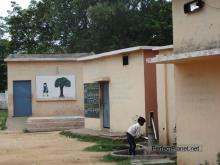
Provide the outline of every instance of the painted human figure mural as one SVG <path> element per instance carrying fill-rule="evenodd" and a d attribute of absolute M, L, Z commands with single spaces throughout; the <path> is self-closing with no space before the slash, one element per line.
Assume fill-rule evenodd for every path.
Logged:
<path fill-rule="evenodd" d="M 48 94 L 49 92 L 47 83 L 43 83 L 43 96 L 50 96 Z"/>
<path fill-rule="evenodd" d="M 69 99 L 75 99 L 76 94 L 75 77 L 74 75 L 67 75 L 61 76 L 63 75 L 55 76 L 46 75 L 42 76 L 36 76 L 36 88 L 37 98 L 42 99 L 48 100 L 68 98 Z"/>

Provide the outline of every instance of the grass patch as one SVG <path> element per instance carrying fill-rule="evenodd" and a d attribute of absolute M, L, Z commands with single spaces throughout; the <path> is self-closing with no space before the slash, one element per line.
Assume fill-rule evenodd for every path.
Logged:
<path fill-rule="evenodd" d="M 93 142 L 99 144 L 121 144 L 124 142 L 121 140 L 115 140 L 99 137 L 87 135 L 83 135 L 75 134 L 71 132 L 67 131 L 62 131 L 60 134 L 70 138 L 76 138 L 80 141 L 87 142 Z"/>
<path fill-rule="evenodd" d="M 177 165 L 177 163 L 164 163 L 166 164 L 163 163 L 162 165 Z M 154 165 L 160 165 L 162 164 L 151 164 Z M 143 165 L 148 165 L 146 164 L 145 164 Z"/>
<path fill-rule="evenodd" d="M 117 164 L 118 165 L 131 165 L 131 162 L 129 158 L 115 157 L 109 154 L 107 155 L 105 155 L 102 160 L 102 161 L 106 162 L 110 162 L 108 163 L 112 162 L 116 162 Z"/>
<path fill-rule="evenodd" d="M 8 115 L 8 114 L 7 110 L 0 110 L 0 130 L 5 130 L 6 128 L 6 123 Z"/>
<path fill-rule="evenodd" d="M 96 143 L 96 144 L 90 147 L 88 147 L 84 149 L 85 151 L 98 152 L 104 152 L 116 150 L 126 149 L 128 148 L 126 145 L 125 141 L 121 140 L 115 140 L 99 137 L 92 136 L 88 135 L 83 135 L 75 134 L 71 132 L 67 131 L 62 131 L 60 134 L 65 136 L 69 138 L 75 138 L 83 142 L 91 142 Z M 106 162 L 114 162 L 118 165 L 131 165 L 131 161 L 130 158 L 116 157 L 109 154 L 107 155 L 105 155 L 101 160 L 101 161 Z M 162 164 L 165 165 L 178 165 L 175 163 L 168 163 L 166 164 Z M 158 164 L 153 164 L 156 165 L 160 165 Z"/>
<path fill-rule="evenodd" d="M 104 152 L 116 150 L 128 149 L 128 147 L 124 144 L 97 144 L 95 145 L 94 145 L 90 147 L 85 148 L 85 151 L 100 152 Z"/>
<path fill-rule="evenodd" d="M 87 142 L 91 142 L 96 143 L 95 145 L 85 148 L 85 151 L 96 152 L 103 152 L 116 150 L 121 149 L 126 149 L 127 147 L 123 141 L 121 140 L 115 140 L 99 137 L 98 137 L 87 135 L 86 136 L 84 135 L 75 134 L 71 132 L 66 131 L 62 131 L 60 134 L 70 138 L 75 138 L 79 140 L 80 141 Z"/>
<path fill-rule="evenodd" d="M 71 132 L 66 131 L 62 131 L 60 134 L 65 136 L 69 138 L 75 138 L 83 142 L 91 142 L 96 143 L 96 144 L 90 147 L 85 148 L 84 150 L 86 151 L 97 152 L 104 152 L 128 148 L 126 145 L 125 141 L 121 140 L 115 140 L 99 137 L 91 136 L 87 135 L 83 135 L 75 134 Z M 107 162 L 116 162 L 117 164 L 118 165 L 131 165 L 130 159 L 126 158 L 114 157 L 109 154 L 107 155 L 105 155 L 102 159 L 102 161 Z"/>
<path fill-rule="evenodd" d="M 128 160 L 125 160 L 117 162 L 117 165 L 131 165 L 131 163 L 130 159 L 126 159 Z"/>

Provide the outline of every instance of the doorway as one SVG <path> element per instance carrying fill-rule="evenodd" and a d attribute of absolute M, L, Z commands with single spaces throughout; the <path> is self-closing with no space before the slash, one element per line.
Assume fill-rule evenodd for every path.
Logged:
<path fill-rule="evenodd" d="M 103 128 L 108 128 L 109 130 L 110 126 L 110 111 L 109 96 L 109 82 L 102 82 L 100 83 L 101 89 L 102 102 L 103 116 Z"/>
<path fill-rule="evenodd" d="M 14 81 L 13 84 L 13 98 L 14 112 L 14 116 L 16 117 L 20 117 L 31 116 L 32 114 L 32 102 L 31 85 L 31 81 Z"/>

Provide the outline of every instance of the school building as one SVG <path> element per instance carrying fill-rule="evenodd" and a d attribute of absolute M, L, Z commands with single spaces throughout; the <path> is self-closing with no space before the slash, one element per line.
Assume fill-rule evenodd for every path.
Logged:
<path fill-rule="evenodd" d="M 175 122 L 173 118 L 168 121 L 164 117 L 170 114 L 168 111 L 172 108 L 172 103 L 157 101 L 158 98 L 164 101 L 167 95 L 172 98 L 172 93 L 167 92 L 169 87 L 164 87 L 160 81 L 173 81 L 171 80 L 165 80 L 168 72 L 172 71 L 172 67 L 167 70 L 165 66 L 156 68 L 156 64 L 145 63 L 147 58 L 154 57 L 159 51 L 172 51 L 172 46 L 164 47 L 138 46 L 99 54 L 84 53 L 70 54 L 48 54 L 10 55 L 5 59 L 8 67 L 8 109 L 10 117 L 28 116 L 32 119 L 39 117 L 78 116 L 84 116 L 84 120 L 85 128 L 101 130 L 106 129 L 110 131 L 114 131 L 125 132 L 130 125 L 134 123 L 138 116 L 144 116 L 148 120 L 150 112 L 154 112 L 154 119 L 157 132 L 164 143 L 168 141 L 173 144 L 173 129 Z M 158 112 L 166 108 L 167 114 L 158 115 Z M 158 119 L 163 118 L 163 122 L 158 123 Z M 160 71 L 159 76 L 155 74 Z M 156 89 L 159 85 L 159 90 Z"/>

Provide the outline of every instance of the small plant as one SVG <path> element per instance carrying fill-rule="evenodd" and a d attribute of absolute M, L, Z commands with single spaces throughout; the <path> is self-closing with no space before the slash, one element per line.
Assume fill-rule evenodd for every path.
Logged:
<path fill-rule="evenodd" d="M 107 155 L 105 155 L 102 160 L 102 161 L 107 162 L 116 162 L 117 164 L 118 165 L 131 165 L 131 162 L 129 158 L 115 157 L 109 154 Z"/>
<path fill-rule="evenodd" d="M 201 165 L 209 165 L 208 161 L 206 160 L 205 160 L 204 164 L 198 164 Z"/>
<path fill-rule="evenodd" d="M 209 165 L 208 161 L 206 159 L 205 161 L 205 165 Z"/>
<path fill-rule="evenodd" d="M 31 132 L 27 129 L 23 129 L 23 133 L 29 133 Z"/>
<path fill-rule="evenodd" d="M 0 130 L 5 130 L 7 128 L 6 125 L 7 118 L 8 114 L 7 110 L 0 110 Z"/>
<path fill-rule="evenodd" d="M 218 153 L 217 156 L 217 164 L 220 165 L 220 153 Z"/>

